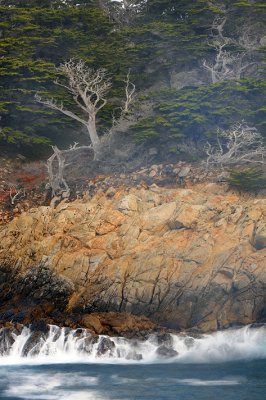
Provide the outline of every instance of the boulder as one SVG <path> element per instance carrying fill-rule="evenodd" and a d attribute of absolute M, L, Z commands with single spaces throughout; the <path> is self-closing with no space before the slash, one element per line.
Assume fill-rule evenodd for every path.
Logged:
<path fill-rule="evenodd" d="M 21 351 L 21 355 L 24 357 L 27 357 L 28 355 L 33 356 L 38 355 L 40 351 L 42 344 L 45 340 L 45 336 L 42 332 L 38 331 L 34 331 L 28 338 L 25 343 Z"/>
<path fill-rule="evenodd" d="M 8 355 L 11 348 L 15 340 L 14 339 L 14 333 L 13 328 L 4 328 L 0 329 L 0 356 L 4 356 Z"/>
<path fill-rule="evenodd" d="M 163 358 L 172 358 L 178 356 L 178 352 L 176 351 L 172 348 L 165 345 L 162 345 L 157 348 L 156 353 L 157 355 Z"/>
<path fill-rule="evenodd" d="M 42 319 L 41 319 L 37 321 L 36 321 L 31 324 L 30 323 L 30 328 L 31 332 L 40 332 L 44 334 L 47 334 L 49 331 L 49 327 L 46 322 Z"/>
<path fill-rule="evenodd" d="M 97 357 L 100 357 L 108 353 L 109 356 L 111 356 L 113 351 L 115 347 L 115 344 L 110 338 L 106 337 L 101 337 L 97 348 L 97 354 L 96 352 Z"/>
<path fill-rule="evenodd" d="M 138 209 L 138 204 L 140 200 L 139 198 L 132 194 L 129 194 L 121 199 L 118 205 L 118 210 L 126 214 L 129 212 L 136 212 Z"/>
<path fill-rule="evenodd" d="M 156 176 L 157 174 L 157 170 L 151 170 L 150 174 L 149 172 L 149 177 L 153 177 L 152 178 Z"/>
<path fill-rule="evenodd" d="M 100 319 L 97 316 L 93 315 L 87 314 L 82 317 L 81 324 L 83 327 L 91 330 L 99 335 L 100 335 L 104 332 L 104 328 L 101 323 Z"/>

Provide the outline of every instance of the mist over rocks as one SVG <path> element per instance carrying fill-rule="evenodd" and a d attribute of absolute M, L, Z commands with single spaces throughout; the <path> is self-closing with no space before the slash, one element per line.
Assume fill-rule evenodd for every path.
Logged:
<path fill-rule="evenodd" d="M 266 201 L 262 198 L 242 197 L 238 194 L 226 191 L 223 186 L 206 182 L 187 188 L 163 188 L 156 185 L 112 189 L 112 194 L 99 191 L 92 197 L 87 196 L 72 202 L 62 202 L 54 208 L 43 206 L 29 210 L 14 219 L 0 230 L 0 264 L 4 265 L 0 290 L 2 320 L 10 320 L 17 315 L 21 299 L 27 297 L 28 305 L 24 313 L 46 318 L 48 322 L 59 321 L 59 325 L 85 326 L 99 333 L 123 334 L 135 329 L 152 331 L 154 323 L 174 329 L 194 329 L 205 332 L 265 320 L 265 288 L 266 284 L 265 263 L 266 250 L 264 246 Z M 151 320 L 135 320 L 130 314 L 147 317 Z M 4 315 L 5 303 L 11 315 Z M 23 314 L 19 322 L 26 322 Z"/>

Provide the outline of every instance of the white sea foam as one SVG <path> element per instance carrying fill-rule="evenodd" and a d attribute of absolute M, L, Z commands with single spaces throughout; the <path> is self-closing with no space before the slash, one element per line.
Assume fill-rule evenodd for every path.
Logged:
<path fill-rule="evenodd" d="M 31 343 L 33 333 L 28 328 L 24 328 L 20 334 L 12 333 L 13 338 L 9 347 L 5 347 L 5 354 L 0 357 L 0 365 L 29 364 L 84 363 L 164 363 L 172 362 L 185 363 L 211 363 L 250 359 L 259 359 L 266 358 L 266 326 L 256 328 L 246 327 L 239 329 L 232 329 L 201 336 L 197 338 L 181 335 L 172 335 L 171 349 L 177 352 L 175 356 L 167 357 L 160 356 L 158 341 L 154 335 L 144 341 L 121 338 L 110 338 L 100 335 L 98 339 L 94 340 L 87 330 L 72 330 L 51 326 L 48 334 L 37 341 Z M 7 341 L 3 330 L 0 339 L 0 347 L 2 339 L 2 349 Z"/>
<path fill-rule="evenodd" d="M 266 358 L 266 327 L 254 328 L 246 327 L 239 329 L 233 329 L 223 331 L 219 331 L 210 335 L 204 335 L 203 337 L 196 339 L 191 338 L 188 346 L 186 346 L 187 339 L 181 341 L 176 335 L 174 338 L 175 344 L 175 348 L 179 353 L 179 362 L 204 363 L 221 362 L 241 360 L 244 359 L 261 359 Z"/>
<path fill-rule="evenodd" d="M 126 378 L 118 375 L 112 375 L 111 378 L 112 382 L 116 384 L 131 384 L 138 383 L 139 381 L 139 379 L 130 378 Z"/>
<path fill-rule="evenodd" d="M 108 400 L 108 397 L 104 396 L 96 389 L 90 390 L 91 386 L 95 387 L 98 383 L 98 378 L 96 377 L 84 376 L 78 373 L 60 373 L 52 374 L 47 372 L 45 373 L 39 373 L 35 371 L 34 375 L 32 375 L 26 370 L 19 371 L 9 371 L 9 375 L 8 377 L 12 384 L 4 393 L 6 397 L 12 397 L 30 400 L 40 399 L 47 400 Z M 77 391 L 75 387 L 86 387 L 86 390 Z"/>
<path fill-rule="evenodd" d="M 213 380 L 191 379 L 177 379 L 179 380 L 175 380 L 180 384 L 182 384 L 190 386 L 228 386 L 242 384 L 243 382 L 243 380 L 239 379 L 240 380 L 235 379 L 231 379 Z"/>
<path fill-rule="evenodd" d="M 3 392 L 5 398 L 13 398 L 27 400 L 110 400 L 105 390 L 101 391 L 102 382 L 96 376 L 87 376 L 85 371 L 81 372 L 76 371 L 55 373 L 48 370 L 41 372 L 27 368 L 7 370 L 2 369 L 1 373 L 3 380 L 8 381 L 8 386 Z M 176 387 L 181 386 L 233 386 L 245 383 L 245 379 L 241 377 L 232 376 L 234 377 L 224 377 L 220 379 L 182 379 L 165 377 L 163 382 L 167 385 L 169 384 Z M 110 378 L 110 386 L 145 385 L 151 386 L 158 383 L 158 377 L 154 378 L 139 377 L 136 379 L 124 377 L 119 374 L 113 374 Z"/>
<path fill-rule="evenodd" d="M 20 388 L 19 393 L 17 390 L 11 389 L 5 392 L 5 396 L 9 397 L 13 397 L 30 400 L 87 400 L 108 400 L 108 397 L 104 396 L 96 391 L 91 392 L 85 391 L 81 391 L 75 392 L 70 391 L 66 393 L 63 389 L 60 391 L 55 391 L 51 394 L 43 393 L 44 394 L 38 393 L 35 394 L 31 389 Z"/>

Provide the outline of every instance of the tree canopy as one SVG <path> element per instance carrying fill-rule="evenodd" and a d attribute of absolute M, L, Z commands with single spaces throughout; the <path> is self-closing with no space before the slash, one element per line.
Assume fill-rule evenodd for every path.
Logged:
<path fill-rule="evenodd" d="M 112 78 L 113 85 L 110 91 L 108 105 L 99 112 L 99 134 L 110 127 L 118 106 L 118 100 L 123 94 L 125 77 L 129 69 L 139 96 L 138 105 L 141 111 L 145 102 L 151 103 L 151 113 L 146 115 L 142 110 L 129 133 L 129 140 L 148 143 L 167 149 L 177 148 L 179 141 L 187 137 L 197 140 L 204 140 L 215 134 L 217 127 L 227 129 L 229 125 L 244 118 L 265 136 L 265 48 L 266 44 L 265 7 L 264 3 L 245 0 L 224 1 L 191 0 L 135 0 L 123 2 L 107 0 L 34 0 L 1 0 L 0 5 L 1 23 L 0 62 L 1 84 L 0 111 L 1 119 L 0 144 L 10 147 L 20 146 L 24 149 L 35 146 L 38 151 L 50 144 L 68 144 L 74 140 L 83 140 L 78 123 L 52 110 L 42 107 L 33 100 L 36 91 L 44 97 L 54 97 L 75 109 L 76 105 L 68 92 L 54 85 L 58 73 L 56 67 L 70 59 L 82 59 L 91 69 L 105 68 Z M 203 60 L 208 60 L 210 66 L 215 58 L 216 52 L 215 46 L 210 45 L 212 40 L 211 27 L 214 20 L 226 16 L 224 35 L 231 38 L 224 50 L 235 56 L 244 55 L 250 63 L 256 64 L 256 68 L 245 72 L 241 78 L 230 82 L 226 80 L 213 84 L 203 67 Z M 188 80 L 182 86 L 178 81 L 182 74 L 194 74 L 197 70 L 197 79 Z"/>

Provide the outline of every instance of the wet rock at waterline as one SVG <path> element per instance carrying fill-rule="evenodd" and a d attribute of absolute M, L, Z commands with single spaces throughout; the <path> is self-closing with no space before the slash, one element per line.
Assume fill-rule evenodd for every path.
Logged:
<path fill-rule="evenodd" d="M 128 313 L 122 312 L 113 312 L 109 312 L 95 313 L 88 314 L 84 314 L 80 322 L 81 326 L 93 330 L 96 334 L 117 335 L 122 335 L 128 337 L 141 337 L 147 335 L 147 333 L 150 333 L 156 329 L 156 324 L 149 319 L 143 316 L 138 316 L 132 315 Z"/>
<path fill-rule="evenodd" d="M 0 356 L 4 356 L 10 353 L 9 352 L 9 351 L 13 344 L 15 340 L 13 336 L 13 333 L 11 329 L 7 328 L 3 328 L 1 329 L 0 330 Z"/>
<path fill-rule="evenodd" d="M 168 189 L 157 186 L 117 189 L 111 193 L 98 192 L 91 199 L 85 198 L 70 203 L 62 202 L 55 208 L 39 207 L 22 214 L 0 230 L 0 263 L 5 266 L 3 279 L 0 283 L 1 321 L 14 320 L 21 323 L 31 323 L 33 319 L 45 318 L 46 322 L 74 327 L 83 326 L 99 334 L 122 335 L 134 331 L 134 338 L 151 329 L 144 320 L 139 325 L 133 320 L 118 320 L 117 314 L 103 320 L 96 315 L 106 312 L 123 313 L 148 316 L 154 323 L 174 329 L 187 329 L 194 328 L 200 331 L 208 331 L 265 320 L 266 287 L 264 234 L 266 227 L 266 200 L 262 198 L 242 198 L 239 194 L 225 191 L 221 185 L 206 183 L 187 188 Z M 26 307 L 18 306 L 28 302 Z"/>
<path fill-rule="evenodd" d="M 41 349 L 41 347 L 45 340 L 45 335 L 40 332 L 36 331 L 34 333 L 33 331 L 26 341 L 22 349 L 21 355 L 24 357 L 30 355 L 30 356 L 34 356 L 38 355 Z"/>
<path fill-rule="evenodd" d="M 179 353 L 172 348 L 168 347 L 164 345 L 161 345 L 156 351 L 156 352 L 160 357 L 169 358 L 176 357 L 178 354 Z"/>
<path fill-rule="evenodd" d="M 218 362 L 242 360 L 253 358 L 258 359 L 266 357 L 266 330 L 265 326 L 250 327 L 221 331 L 211 334 L 193 338 L 184 334 L 171 334 L 171 347 L 167 344 L 158 344 L 161 340 L 152 335 L 143 340 L 129 339 L 121 337 L 109 337 L 105 335 L 95 335 L 84 329 L 76 329 L 62 328 L 52 325 L 46 334 L 30 330 L 26 326 L 20 331 L 2 328 L 0 332 L 0 348 L 5 349 L 0 356 L 7 361 L 18 362 L 26 359 L 42 363 L 55 363 L 106 362 L 150 362 L 148 363 L 167 361 L 198 363 L 207 362 Z"/>
<path fill-rule="evenodd" d="M 102 337 L 98 345 L 97 352 L 97 356 L 101 356 L 105 354 L 107 354 L 110 356 L 111 356 L 115 347 L 115 346 L 114 342 L 110 339 L 105 337 Z"/>

